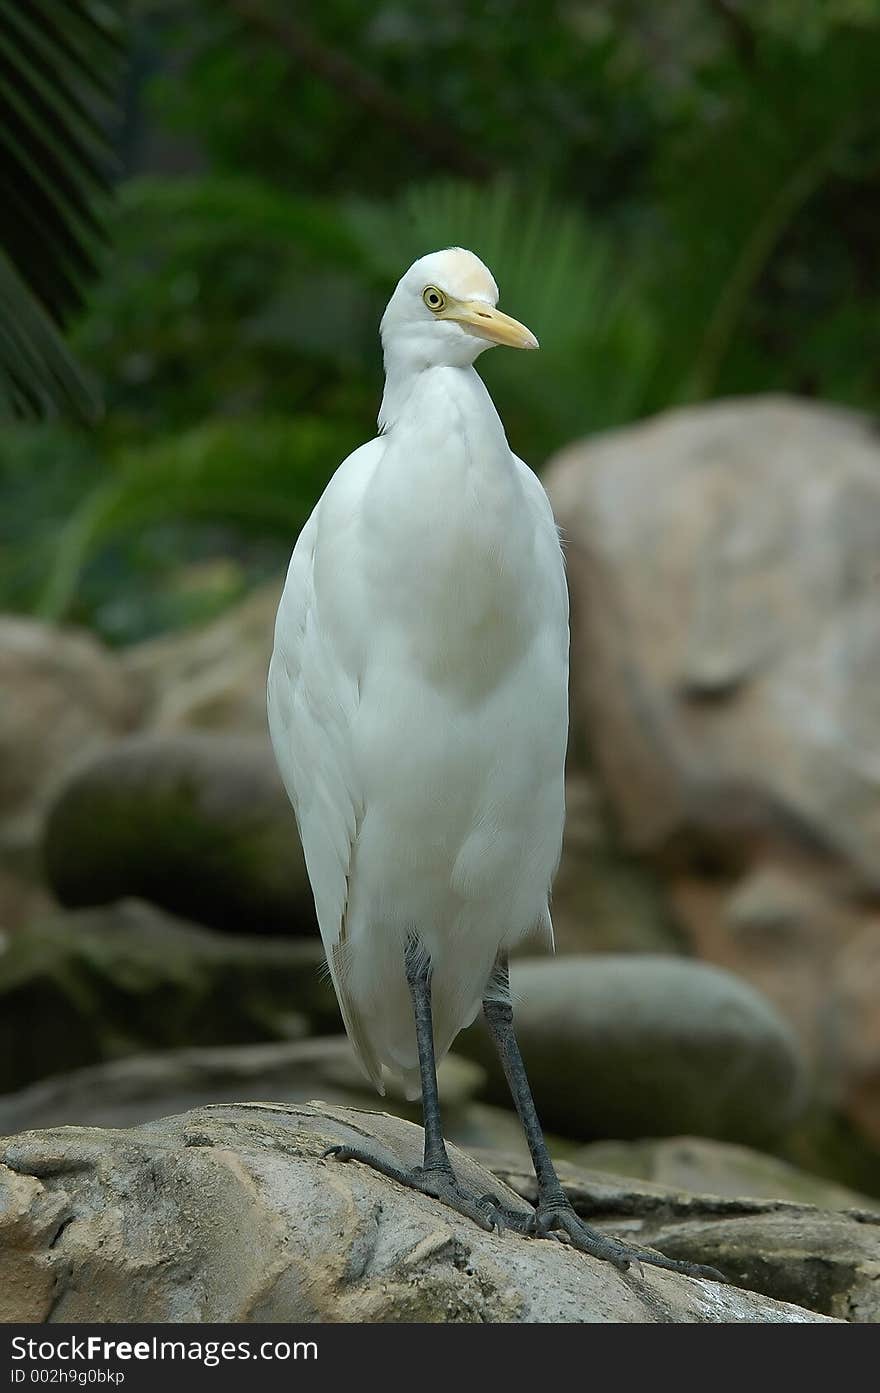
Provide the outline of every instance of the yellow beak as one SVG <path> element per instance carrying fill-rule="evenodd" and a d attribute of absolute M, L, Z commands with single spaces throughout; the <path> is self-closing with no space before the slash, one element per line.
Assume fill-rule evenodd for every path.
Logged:
<path fill-rule="evenodd" d="M 537 349 L 539 345 L 537 338 L 526 326 L 483 301 L 453 301 L 440 317 L 452 320 L 461 324 L 477 336 L 494 343 L 520 349 Z"/>

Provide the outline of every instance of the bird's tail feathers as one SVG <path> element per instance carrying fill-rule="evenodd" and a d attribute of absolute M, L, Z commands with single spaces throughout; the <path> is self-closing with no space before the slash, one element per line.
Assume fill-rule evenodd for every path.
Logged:
<path fill-rule="evenodd" d="M 381 1065 L 371 1045 L 358 1012 L 345 986 L 345 966 L 341 943 L 336 943 L 332 953 L 332 964 L 328 956 L 328 963 L 346 1031 L 362 1069 L 381 1097 L 386 1092 Z"/>

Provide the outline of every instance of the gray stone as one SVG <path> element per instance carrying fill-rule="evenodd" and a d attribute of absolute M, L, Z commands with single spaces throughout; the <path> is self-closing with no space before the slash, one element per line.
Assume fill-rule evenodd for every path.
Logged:
<path fill-rule="evenodd" d="M 188 728 L 266 735 L 265 682 L 272 650 L 275 617 L 283 584 L 283 577 L 258 589 L 210 623 L 199 628 L 169 634 L 132 646 L 120 655 L 121 664 L 144 691 L 150 728 L 166 733 Z"/>
<path fill-rule="evenodd" d="M 150 1048 L 287 1038 L 303 1034 L 307 1027 L 338 1030 L 339 1017 L 332 989 L 318 970 L 323 957 L 319 941 L 242 938 L 212 932 L 174 919 L 146 904 L 130 901 L 98 910 L 59 913 L 9 937 L 0 950 L 0 1091 L 6 1092 L 47 1075 Z"/>
<path fill-rule="evenodd" d="M 562 1135 L 584 1139 L 694 1134 L 761 1145 L 786 1131 L 806 1099 L 804 1069 L 794 1034 L 768 1002 L 730 973 L 686 959 L 636 954 L 579 956 L 517 960 L 511 969 L 518 1037 L 543 1123 Z M 497 1102 L 506 1096 L 506 1085 L 484 1027 L 480 1023 L 459 1037 L 457 1048 L 485 1066 L 489 1076 L 489 1099 Z"/>
<path fill-rule="evenodd" d="M 138 896 L 195 921 L 238 933 L 310 933 L 315 931 L 314 909 L 294 817 L 279 778 L 267 735 L 237 738 L 214 733 L 186 732 L 175 735 L 137 736 L 119 743 L 79 770 L 64 787 L 50 811 L 45 833 L 45 855 L 49 882 L 61 902 L 69 906 L 104 904 L 126 896 Z"/>
<path fill-rule="evenodd" d="M 655 1246 L 677 1259 L 715 1266 L 738 1285 L 845 1321 L 875 1323 L 880 1319 L 880 1212 L 855 1209 L 842 1213 L 774 1201 L 695 1194 L 671 1187 L 561 1165 L 561 1184 L 578 1213 L 591 1224 L 640 1244 Z M 537 1188 L 530 1168 L 498 1158 L 487 1160 L 497 1178 L 533 1203 Z"/>
<path fill-rule="evenodd" d="M 379 1145 L 407 1166 L 421 1158 L 422 1133 L 411 1124 L 379 1114 L 317 1106 L 255 1104 L 205 1108 L 130 1131 L 72 1128 L 20 1134 L 0 1145 L 0 1322 L 659 1322 L 807 1322 L 822 1317 L 747 1291 L 650 1268 L 622 1273 L 554 1241 L 486 1232 L 441 1204 L 388 1181 L 369 1167 L 320 1159 L 327 1146 L 343 1142 Z M 523 1203 L 477 1163 L 453 1147 L 452 1158 L 464 1183 L 483 1193 L 494 1189 L 512 1208 Z"/>
<path fill-rule="evenodd" d="M 580 769 L 568 768 L 565 791 L 566 815 L 561 861 L 553 884 L 552 913 L 557 952 L 564 953 L 599 952 L 684 952 L 686 943 L 666 900 L 656 871 L 620 846 L 602 792 L 595 777 Z"/>
<path fill-rule="evenodd" d="M 843 409 L 777 396 L 712 403 L 666 414 L 569 448 L 549 466 L 546 481 L 558 520 L 567 534 L 568 573 L 572 595 L 576 734 L 592 749 L 630 846 L 656 851 L 685 836 L 728 857 L 760 843 L 800 847 L 846 864 L 868 890 L 880 892 L 880 814 L 876 734 L 880 720 L 880 606 L 877 602 L 877 539 L 880 534 L 880 439 L 871 418 Z"/>
<path fill-rule="evenodd" d="M 118 660 L 90 634 L 6 615 L 0 617 L 0 855 L 11 858 L 14 864 L 29 864 L 38 841 L 42 815 L 58 784 L 74 763 L 136 727 L 143 713 L 144 695 L 139 678 L 125 672 Z"/>
<path fill-rule="evenodd" d="M 844 1121 L 880 1154 L 880 753 L 880 609 L 878 585 L 880 522 L 880 435 L 874 418 L 835 406 L 779 396 L 701 403 L 572 445 L 550 462 L 544 477 L 565 541 L 572 606 L 572 753 L 600 784 L 623 846 L 657 874 L 686 945 L 699 957 L 730 968 L 767 995 L 794 1027 Z"/>
<path fill-rule="evenodd" d="M 666 1188 L 720 1196 L 780 1200 L 810 1205 L 827 1210 L 863 1209 L 880 1211 L 880 1198 L 869 1197 L 824 1177 L 812 1174 L 781 1159 L 748 1147 L 699 1137 L 673 1137 L 625 1142 L 617 1141 L 594 1142 L 573 1152 L 568 1159 L 583 1171 L 598 1171 L 650 1181 Z"/>
<path fill-rule="evenodd" d="M 316 1038 L 159 1051 L 129 1056 L 41 1080 L 17 1092 L 0 1097 L 0 1134 L 65 1125 L 130 1126 L 206 1104 L 231 1103 L 243 1098 L 270 1099 L 281 1104 L 317 1097 L 331 1104 L 372 1107 L 377 1095 L 356 1061 L 347 1036 L 335 1035 Z M 483 1071 L 472 1062 L 449 1054 L 440 1064 L 438 1073 L 446 1136 L 454 1140 L 475 1135 L 475 1122 L 463 1122 L 472 1096 L 483 1082 Z M 421 1121 L 421 1103 L 407 1101 L 390 1080 L 385 1105 L 397 1115 Z M 480 1109 L 480 1145 L 508 1139 L 509 1133 L 489 1132 L 482 1113 L 496 1110 Z M 519 1125 L 509 1112 L 503 1115 L 514 1130 Z"/>

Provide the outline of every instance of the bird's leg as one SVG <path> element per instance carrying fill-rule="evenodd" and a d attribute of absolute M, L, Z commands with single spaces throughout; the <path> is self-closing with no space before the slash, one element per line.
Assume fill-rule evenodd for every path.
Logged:
<path fill-rule="evenodd" d="M 498 1052 L 517 1112 L 523 1127 L 538 1182 L 538 1200 L 534 1218 L 527 1229 L 539 1237 L 549 1236 L 553 1231 L 566 1234 L 574 1247 L 596 1258 L 608 1261 L 621 1270 L 625 1270 L 632 1264 L 652 1265 L 690 1276 L 725 1281 L 724 1277 L 715 1269 L 668 1258 L 658 1252 L 625 1243 L 587 1225 L 577 1214 L 562 1188 L 543 1135 L 526 1072 L 513 1027 L 513 1013 L 510 1001 L 507 957 L 497 963 L 495 979 L 501 994 L 484 1000 L 483 1007 L 488 1026 Z"/>
<path fill-rule="evenodd" d="M 478 1196 L 467 1191 L 458 1183 L 448 1154 L 442 1130 L 435 1056 L 431 998 L 431 961 L 416 935 L 409 935 L 405 951 L 406 974 L 412 1000 L 421 1080 L 424 1133 L 424 1157 L 422 1166 L 406 1170 L 391 1160 L 364 1148 L 341 1146 L 329 1148 L 325 1155 L 332 1155 L 339 1160 L 356 1160 L 369 1165 L 391 1179 L 440 1200 L 488 1230 L 504 1227 L 497 1198 L 491 1195 Z"/>
<path fill-rule="evenodd" d="M 434 1043 L 431 992 L 431 964 L 416 935 L 409 935 L 405 952 L 406 975 L 412 999 L 420 1072 L 424 1135 L 424 1151 L 423 1172 L 428 1173 L 434 1172 L 454 1176 L 442 1131 Z"/>

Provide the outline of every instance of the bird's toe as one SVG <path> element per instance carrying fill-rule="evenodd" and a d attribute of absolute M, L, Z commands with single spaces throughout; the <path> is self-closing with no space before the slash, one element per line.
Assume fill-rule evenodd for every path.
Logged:
<path fill-rule="evenodd" d="M 553 1203 L 536 1211 L 534 1234 L 539 1237 L 556 1237 L 569 1244 L 577 1250 L 602 1261 L 607 1261 L 622 1272 L 634 1266 L 643 1277 L 643 1266 L 652 1266 L 693 1278 L 723 1282 L 727 1281 L 723 1274 L 713 1267 L 670 1258 L 659 1252 L 625 1243 L 591 1227 L 578 1216 L 570 1204 Z"/>

